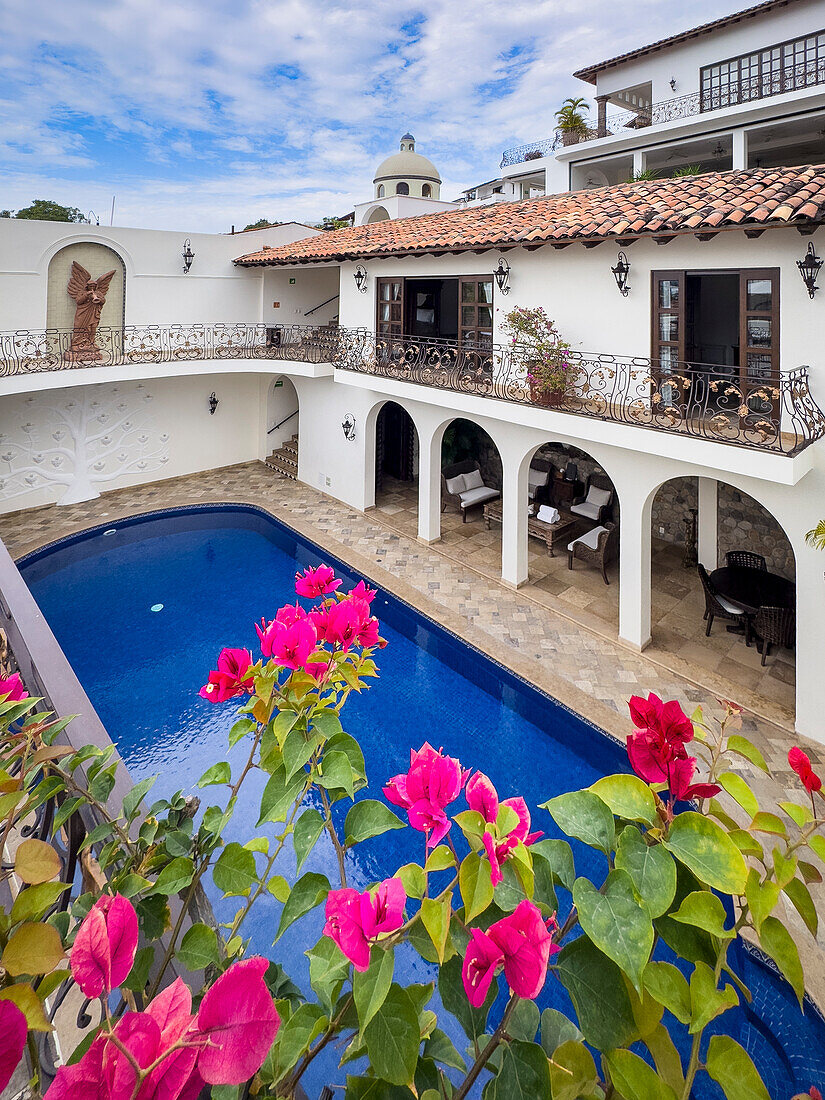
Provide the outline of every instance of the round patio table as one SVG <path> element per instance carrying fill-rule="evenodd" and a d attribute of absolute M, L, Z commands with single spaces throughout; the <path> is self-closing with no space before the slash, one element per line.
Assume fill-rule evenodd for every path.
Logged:
<path fill-rule="evenodd" d="M 777 574 L 753 568 L 739 566 L 718 568 L 710 574 L 710 579 L 717 591 L 728 600 L 741 607 L 744 613 L 755 615 L 759 608 L 763 606 L 794 609 L 796 605 L 796 586 L 793 582 Z"/>

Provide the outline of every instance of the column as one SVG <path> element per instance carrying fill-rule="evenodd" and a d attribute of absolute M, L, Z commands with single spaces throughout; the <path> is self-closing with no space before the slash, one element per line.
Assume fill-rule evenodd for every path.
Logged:
<path fill-rule="evenodd" d="M 621 519 L 619 569 L 619 638 L 639 651 L 643 650 L 651 641 L 651 553 L 650 504 L 636 498 L 629 500 L 629 495 L 621 495 Z"/>
<path fill-rule="evenodd" d="M 633 151 L 633 175 L 636 176 L 646 170 L 646 152 L 640 148 Z"/>
<path fill-rule="evenodd" d="M 509 459 L 502 452 L 503 476 L 502 569 L 502 581 L 515 589 L 528 580 L 527 487 L 527 472 L 515 458 Z"/>
<path fill-rule="evenodd" d="M 718 483 L 715 478 L 698 477 L 698 525 L 697 538 L 698 560 L 709 572 L 715 569 L 718 563 L 717 541 L 718 537 Z"/>
<path fill-rule="evenodd" d="M 432 432 L 426 440 L 419 437 L 419 460 L 418 537 L 421 542 L 432 543 L 440 540 L 441 498 L 441 432 L 436 445 Z"/>
<path fill-rule="evenodd" d="M 748 166 L 748 134 L 744 129 L 733 131 L 732 138 L 732 168 L 735 170 L 745 170 Z"/>
<path fill-rule="evenodd" d="M 822 655 L 825 650 L 825 620 L 822 614 L 823 597 L 825 593 L 825 554 L 804 545 L 803 536 L 792 541 L 796 560 L 797 610 L 796 630 L 796 730 L 821 744 L 825 741 L 825 725 L 822 717 L 825 712 L 825 679 L 822 668 Z"/>
<path fill-rule="evenodd" d="M 595 99 L 597 106 L 597 137 L 603 137 L 607 135 L 606 108 L 609 100 L 609 96 L 596 96 Z"/>

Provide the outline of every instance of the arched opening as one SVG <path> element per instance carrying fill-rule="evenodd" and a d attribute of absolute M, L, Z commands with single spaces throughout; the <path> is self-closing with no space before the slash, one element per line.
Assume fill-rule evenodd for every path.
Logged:
<path fill-rule="evenodd" d="M 388 401 L 380 408 L 375 424 L 375 506 L 390 522 L 407 530 L 414 537 L 417 532 L 418 510 L 419 439 L 415 424 L 407 411 L 395 402 Z"/>
<path fill-rule="evenodd" d="M 409 183 L 402 181 L 397 183 L 396 188 L 396 195 L 409 195 Z"/>
<path fill-rule="evenodd" d="M 795 712 L 795 667 L 796 567 L 793 549 L 781 525 L 763 505 L 736 487 L 714 479 L 689 476 L 670 479 L 658 488 L 651 506 L 651 652 L 674 657 L 697 670 L 695 676 L 713 684 L 714 689 L 750 708 L 766 704 L 791 722 Z"/>
<path fill-rule="evenodd" d="M 422 197 L 429 198 L 432 194 L 432 189 L 430 184 L 424 183 L 422 186 Z"/>
<path fill-rule="evenodd" d="M 371 211 L 366 223 L 369 224 L 379 222 L 389 219 L 389 215 L 386 209 L 381 206 L 377 206 Z"/>
<path fill-rule="evenodd" d="M 452 421 L 444 430 L 441 447 L 441 543 L 447 550 L 461 557 L 462 561 L 495 577 L 501 576 L 501 520 L 494 517 L 501 516 L 503 481 L 503 467 L 499 450 L 491 436 L 475 422 L 460 418 Z"/>
<path fill-rule="evenodd" d="M 377 193 L 376 198 L 383 198 L 385 194 L 385 188 L 383 184 L 379 184 L 377 189 Z"/>
<path fill-rule="evenodd" d="M 601 631 L 618 634 L 620 512 L 618 496 L 610 476 L 592 455 L 573 445 L 554 441 L 541 445 L 533 452 L 528 473 L 529 514 L 524 517 L 528 532 L 528 587 L 535 598 Z"/>
<path fill-rule="evenodd" d="M 89 359 L 102 358 L 119 348 L 125 319 L 125 265 L 120 255 L 108 246 L 92 241 L 76 241 L 59 250 L 52 258 L 48 266 L 46 324 L 47 329 L 65 332 L 85 332 L 86 336 L 72 337 L 72 353 Z M 104 298 L 102 308 L 95 308 L 77 300 L 78 286 L 85 287 L 88 281 L 96 283 L 96 297 Z M 92 349 L 100 349 L 96 356 Z"/>
<path fill-rule="evenodd" d="M 268 390 L 266 408 L 266 436 L 264 452 L 267 456 L 265 462 L 268 467 L 282 476 L 296 480 L 298 476 L 299 400 L 297 391 L 290 378 L 282 377 L 273 380 Z"/>

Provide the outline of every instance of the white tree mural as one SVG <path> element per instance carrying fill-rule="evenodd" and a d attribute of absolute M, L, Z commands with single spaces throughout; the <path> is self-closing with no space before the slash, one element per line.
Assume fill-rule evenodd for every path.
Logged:
<path fill-rule="evenodd" d="M 168 462 L 169 435 L 157 430 L 151 410 L 152 396 L 141 383 L 129 391 L 117 386 L 96 386 L 73 391 L 63 400 L 50 402 L 35 394 L 27 398 L 22 408 L 33 417 L 0 434 L 0 494 L 6 500 L 52 485 L 65 485 L 66 491 L 56 503 L 66 505 L 96 498 L 101 494 L 98 487 L 130 473 L 158 471 Z"/>

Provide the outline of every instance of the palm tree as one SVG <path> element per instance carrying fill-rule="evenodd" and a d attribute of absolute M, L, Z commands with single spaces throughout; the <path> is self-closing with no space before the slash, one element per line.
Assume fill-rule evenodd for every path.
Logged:
<path fill-rule="evenodd" d="M 805 537 L 806 542 L 811 546 L 820 550 L 825 550 L 825 520 L 820 520 L 816 527 L 808 532 Z"/>
<path fill-rule="evenodd" d="M 582 97 L 569 97 L 564 100 L 560 109 L 555 116 L 560 130 L 564 132 L 580 132 L 587 129 L 587 119 L 583 112 L 589 109 L 588 101 Z"/>

